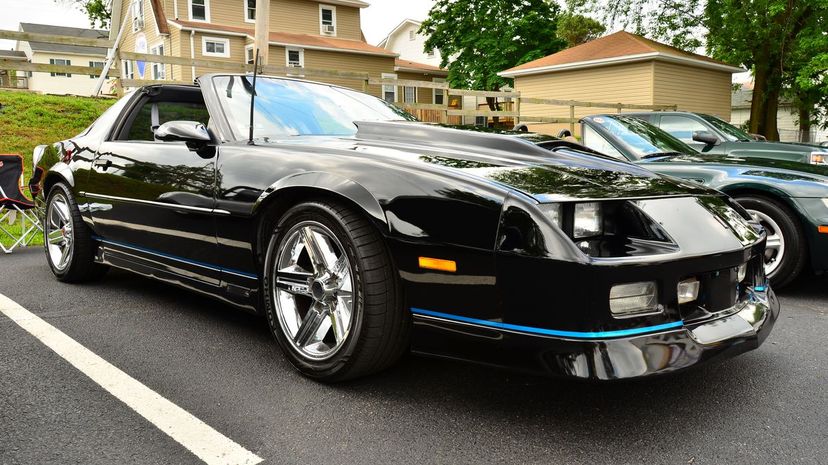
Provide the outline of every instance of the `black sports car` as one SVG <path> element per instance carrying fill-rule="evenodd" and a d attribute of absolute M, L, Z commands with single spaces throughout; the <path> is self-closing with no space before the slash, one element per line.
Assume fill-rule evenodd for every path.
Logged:
<path fill-rule="evenodd" d="M 206 75 L 195 86 L 151 85 L 123 98 L 78 137 L 35 150 L 37 173 L 31 187 L 44 193 L 46 249 L 49 266 L 60 281 L 75 282 L 100 277 L 108 266 L 123 268 L 211 296 L 267 317 L 271 330 L 291 362 L 306 375 L 326 382 L 347 379 L 384 369 L 407 350 L 546 374 L 605 380 L 672 372 L 720 355 L 733 355 L 756 347 L 767 337 L 780 309 L 762 269 L 765 235 L 740 206 L 717 191 L 661 176 L 631 164 L 599 157 L 566 145 L 547 151 L 523 139 L 423 125 L 377 98 L 335 86 L 261 76 L 256 83 L 245 75 Z"/>

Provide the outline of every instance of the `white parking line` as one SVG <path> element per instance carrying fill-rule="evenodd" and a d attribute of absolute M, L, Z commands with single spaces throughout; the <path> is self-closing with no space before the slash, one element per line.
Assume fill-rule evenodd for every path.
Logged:
<path fill-rule="evenodd" d="M 0 313 L 5 315 L 98 384 L 209 465 L 251 465 L 260 463 L 263 459 L 252 453 L 181 408 L 163 397 L 86 348 L 59 330 L 0 293 Z"/>

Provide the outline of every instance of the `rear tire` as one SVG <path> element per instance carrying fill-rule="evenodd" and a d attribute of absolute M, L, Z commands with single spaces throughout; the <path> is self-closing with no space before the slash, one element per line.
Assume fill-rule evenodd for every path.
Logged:
<path fill-rule="evenodd" d="M 777 289 L 781 289 L 795 280 L 805 267 L 807 260 L 807 242 L 798 220 L 793 212 L 786 206 L 774 200 L 758 196 L 744 196 L 736 199 L 749 213 L 765 227 L 768 235 L 768 245 L 765 260 L 765 269 L 772 286 Z"/>
<path fill-rule="evenodd" d="M 47 257 L 47 261 L 53 273 L 59 281 L 73 283 L 87 282 L 101 278 L 108 271 L 108 267 L 94 262 L 96 244 L 92 237 L 92 232 L 82 218 L 74 196 L 69 188 L 64 183 L 57 183 L 51 188 L 46 203 L 44 219 L 44 247 Z"/>
<path fill-rule="evenodd" d="M 401 297 L 392 262 L 382 236 L 364 216 L 348 207 L 336 202 L 319 201 L 302 203 L 288 210 L 280 219 L 271 236 L 264 263 L 263 286 L 266 315 L 272 332 L 290 362 L 304 375 L 325 382 L 336 382 L 376 373 L 394 364 L 408 348 L 410 317 L 402 308 Z"/>

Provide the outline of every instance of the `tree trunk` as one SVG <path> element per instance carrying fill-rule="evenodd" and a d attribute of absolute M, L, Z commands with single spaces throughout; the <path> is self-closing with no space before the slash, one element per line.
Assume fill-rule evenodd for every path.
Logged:
<path fill-rule="evenodd" d="M 754 69 L 754 85 L 751 104 L 749 132 L 753 134 L 764 134 L 764 125 L 766 110 L 766 92 L 768 84 L 770 72 L 770 65 L 767 52 L 758 52 L 757 59 Z"/>
<path fill-rule="evenodd" d="M 799 113 L 798 120 L 799 118 L 799 142 L 811 142 L 810 132 L 811 128 L 811 111 L 803 101 L 798 111 Z"/>
<path fill-rule="evenodd" d="M 486 101 L 491 111 L 499 111 L 500 109 L 496 97 L 486 97 Z M 492 118 L 492 119 L 494 126 L 497 126 L 499 122 L 499 117 L 496 116 Z"/>
<path fill-rule="evenodd" d="M 778 113 L 779 94 L 780 92 L 777 87 L 768 91 L 766 95 L 764 120 L 765 120 L 763 135 L 770 141 L 779 141 L 779 137 L 777 121 Z"/>

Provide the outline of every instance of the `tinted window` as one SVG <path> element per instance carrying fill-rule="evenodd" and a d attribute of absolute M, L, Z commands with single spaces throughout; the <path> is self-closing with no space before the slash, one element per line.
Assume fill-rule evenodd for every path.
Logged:
<path fill-rule="evenodd" d="M 728 140 L 733 141 L 750 141 L 754 139 L 747 133 L 716 117 L 699 113 L 699 116 L 724 133 Z"/>
<path fill-rule="evenodd" d="M 661 118 L 660 128 L 668 133 L 684 142 L 689 143 L 693 142 L 692 137 L 694 131 L 708 131 L 708 128 L 700 122 L 690 117 L 678 115 L 663 115 Z"/>
<path fill-rule="evenodd" d="M 206 125 L 210 119 L 204 104 L 188 102 L 158 102 L 147 100 L 142 105 L 135 116 L 129 128 L 120 133 L 125 135 L 121 140 L 140 141 L 155 141 L 154 131 L 160 125 L 170 121 L 195 121 Z M 156 121 L 153 116 L 154 111 L 158 117 Z"/>
<path fill-rule="evenodd" d="M 415 120 L 412 116 L 375 97 L 333 86 L 289 80 L 258 78 L 256 86 L 254 121 L 254 138 L 263 140 L 280 139 L 296 136 L 337 135 L 351 136 L 357 132 L 357 121 L 388 121 Z M 216 76 L 214 80 L 218 97 L 232 128 L 239 139 L 246 139 L 249 131 L 250 105 L 252 82 L 247 76 Z"/>

